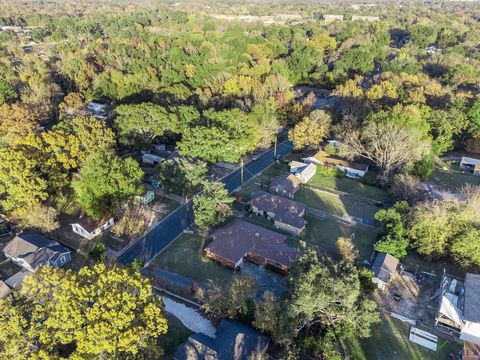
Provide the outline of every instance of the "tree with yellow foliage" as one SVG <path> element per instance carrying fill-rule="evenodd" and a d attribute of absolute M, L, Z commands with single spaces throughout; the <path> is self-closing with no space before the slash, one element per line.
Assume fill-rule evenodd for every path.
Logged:
<path fill-rule="evenodd" d="M 30 320 L 29 326 L 20 318 L 17 322 L 21 323 L 22 330 L 33 331 L 40 348 L 54 358 L 59 348 L 70 349 L 70 359 L 91 359 L 96 358 L 115 359 L 135 357 L 152 347 L 159 336 L 167 332 L 167 321 L 164 317 L 161 300 L 154 296 L 149 280 L 131 268 L 118 266 L 108 267 L 102 263 L 89 267 L 84 267 L 77 273 L 47 266 L 40 268 L 31 276 L 24 280 L 21 293 L 30 304 L 28 311 Z M 5 328 L 9 323 L 2 314 L 2 309 L 0 305 L 0 328 Z M 0 331 L 0 345 L 3 337 Z"/>
<path fill-rule="evenodd" d="M 295 149 L 298 150 L 318 146 L 326 135 L 328 134 L 331 121 L 331 116 L 323 110 L 314 110 L 309 116 L 305 117 L 289 131 L 288 136 L 290 141 L 292 141 Z"/>

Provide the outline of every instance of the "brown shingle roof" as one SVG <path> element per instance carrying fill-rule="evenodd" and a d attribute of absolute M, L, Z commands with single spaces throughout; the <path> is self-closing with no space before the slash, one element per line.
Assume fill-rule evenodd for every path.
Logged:
<path fill-rule="evenodd" d="M 282 197 L 267 193 L 262 191 L 253 197 L 248 203 L 262 211 L 275 213 L 274 220 L 302 229 L 305 225 L 305 221 L 301 215 L 305 211 L 306 207 L 305 205 Z"/>
<path fill-rule="evenodd" d="M 280 187 L 286 191 L 293 193 L 299 188 L 300 184 L 300 182 L 297 177 L 296 177 L 292 174 L 285 174 L 276 177 L 272 179 L 270 186 L 275 187 Z"/>
<path fill-rule="evenodd" d="M 249 252 L 256 254 L 286 266 L 290 267 L 296 259 L 301 254 L 300 250 L 283 245 L 284 242 L 287 238 L 287 236 L 264 228 L 240 219 L 236 218 L 212 233 L 213 240 L 205 250 L 215 254 L 223 258 L 237 263 Z"/>

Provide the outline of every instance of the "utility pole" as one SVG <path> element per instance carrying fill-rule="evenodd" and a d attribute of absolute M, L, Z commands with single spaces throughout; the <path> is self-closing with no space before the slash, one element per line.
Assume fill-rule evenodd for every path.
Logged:
<path fill-rule="evenodd" d="M 244 181 L 243 166 L 244 168 L 243 163 L 243 157 L 241 160 L 241 184 L 242 186 Z"/>
<path fill-rule="evenodd" d="M 274 160 L 276 160 L 277 144 L 277 138 L 275 135 L 274 146 Z"/>

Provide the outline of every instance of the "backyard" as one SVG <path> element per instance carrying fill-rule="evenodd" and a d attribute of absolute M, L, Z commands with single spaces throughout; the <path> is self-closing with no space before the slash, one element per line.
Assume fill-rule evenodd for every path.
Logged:
<path fill-rule="evenodd" d="M 424 360 L 447 359 L 451 353 L 456 356 L 461 347 L 458 343 L 441 338 L 439 338 L 437 351 L 435 352 L 409 341 L 409 326 L 399 320 L 392 318 L 387 315 L 382 315 L 382 323 L 372 328 L 372 337 L 364 339 L 353 339 L 343 342 L 342 346 L 350 348 L 355 360 L 374 360 L 393 359 Z"/>
<path fill-rule="evenodd" d="M 349 237 L 354 235 L 354 242 L 360 254 L 360 259 L 369 259 L 373 251 L 373 245 L 375 242 L 378 234 L 378 230 L 359 225 L 357 226 L 351 226 L 341 222 L 328 218 L 322 220 L 307 216 L 307 222 L 306 232 L 304 236 L 304 241 L 316 247 L 326 255 L 338 258 L 339 256 L 336 245 L 337 238 L 342 236 Z M 291 238 L 286 241 L 293 246 L 299 246 L 298 240 Z"/>
<path fill-rule="evenodd" d="M 455 192 L 459 190 L 463 186 L 468 184 L 475 185 L 480 185 L 480 177 L 472 174 L 465 171 L 462 172 L 457 166 L 449 166 L 442 168 L 437 168 L 430 177 L 428 181 L 432 183 L 446 188 L 451 191 Z"/>
<path fill-rule="evenodd" d="M 342 216 L 346 214 L 357 217 L 372 219 L 374 214 L 382 208 L 373 204 L 353 196 L 345 195 L 341 196 L 337 194 L 326 191 L 303 187 L 295 193 L 295 200 L 303 203 L 309 207 L 321 210 L 338 216 Z"/>

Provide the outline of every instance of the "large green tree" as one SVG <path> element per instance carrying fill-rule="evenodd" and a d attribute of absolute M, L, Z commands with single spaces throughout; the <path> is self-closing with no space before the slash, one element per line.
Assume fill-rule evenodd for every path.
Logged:
<path fill-rule="evenodd" d="M 141 180 L 143 173 L 138 164 L 134 159 L 130 158 L 122 159 L 109 152 L 100 152 L 93 155 L 87 160 L 79 171 L 78 176 L 73 179 L 72 184 L 75 194 L 77 200 L 89 216 L 99 218 L 105 215 L 114 213 L 123 202 L 141 193 Z"/>
<path fill-rule="evenodd" d="M 227 190 L 224 187 L 223 183 L 217 182 L 209 183 L 211 182 L 205 182 L 202 192 L 194 196 L 193 200 L 195 223 L 199 228 L 203 230 L 223 222 L 232 214 L 231 204 L 234 200 L 234 198 L 230 197 Z"/>

